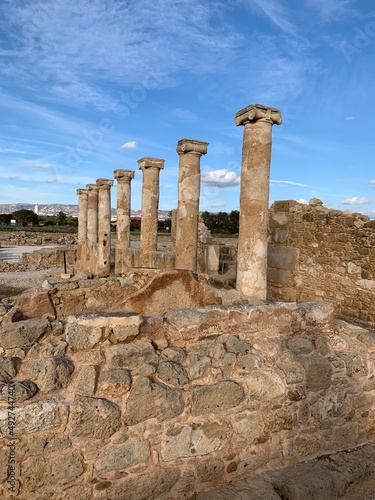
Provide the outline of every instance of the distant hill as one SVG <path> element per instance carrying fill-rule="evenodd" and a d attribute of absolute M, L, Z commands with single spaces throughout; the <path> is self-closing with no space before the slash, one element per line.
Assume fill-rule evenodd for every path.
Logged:
<path fill-rule="evenodd" d="M 10 214 L 16 211 L 23 209 L 35 211 L 38 215 L 53 216 L 57 216 L 59 212 L 63 212 L 67 215 L 75 217 L 79 216 L 78 215 L 78 205 L 62 204 L 39 204 L 36 206 L 35 204 L 19 203 L 16 204 L 0 204 L 0 214 Z M 168 218 L 169 212 L 171 211 L 163 210 L 159 210 L 159 219 L 162 220 Z M 141 216 L 141 209 L 135 209 L 131 211 L 131 216 Z M 116 215 L 116 209 L 112 208 L 111 213 L 114 218 Z"/>

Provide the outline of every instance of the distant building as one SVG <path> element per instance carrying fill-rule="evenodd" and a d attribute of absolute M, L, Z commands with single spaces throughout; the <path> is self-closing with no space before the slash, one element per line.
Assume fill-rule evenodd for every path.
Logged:
<path fill-rule="evenodd" d="M 38 204 L 35 204 L 34 209 L 34 213 L 38 215 L 39 215 L 39 208 Z"/>

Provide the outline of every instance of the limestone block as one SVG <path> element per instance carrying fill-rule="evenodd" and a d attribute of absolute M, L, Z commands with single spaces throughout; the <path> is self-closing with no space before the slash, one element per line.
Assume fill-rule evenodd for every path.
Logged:
<path fill-rule="evenodd" d="M 261 357 L 255 354 L 248 354 L 244 356 L 241 356 L 237 362 L 237 366 L 242 370 L 250 372 L 259 368 L 263 365 L 264 361 Z"/>
<path fill-rule="evenodd" d="M 61 485 L 68 484 L 82 475 L 84 471 L 83 456 L 77 452 L 67 452 L 69 453 L 60 454 L 54 456 L 44 457 L 33 457 L 26 460 L 22 463 L 21 470 L 21 475 L 27 491 L 34 491 L 38 488 L 45 485 Z"/>
<path fill-rule="evenodd" d="M 16 307 L 20 310 L 25 318 L 40 318 L 44 317 L 52 320 L 56 318 L 56 312 L 53 306 L 50 294 L 48 292 L 39 290 L 31 289 L 33 290 L 27 290 L 17 297 L 16 303 Z"/>
<path fill-rule="evenodd" d="M 150 448 L 148 442 L 143 439 L 131 439 L 123 445 L 110 448 L 105 447 L 97 463 L 96 468 L 99 474 L 102 474 L 114 470 L 125 469 L 148 459 L 150 455 Z"/>
<path fill-rule="evenodd" d="M 171 385 L 186 385 L 189 381 L 185 369 L 179 364 L 172 361 L 168 361 L 164 362 L 160 362 L 157 373 L 160 380 L 165 383 Z"/>
<path fill-rule="evenodd" d="M 127 425 L 133 425 L 145 420 L 152 418 L 156 418 L 161 421 L 172 418 L 182 413 L 184 409 L 184 404 L 182 398 L 182 391 L 178 389 L 172 389 L 157 383 L 153 382 L 147 377 L 141 377 L 133 385 L 126 407 L 126 414 L 125 421 Z"/>
<path fill-rule="evenodd" d="M 87 326 L 77 323 L 76 317 L 72 316 L 68 318 L 65 328 L 66 339 L 71 349 L 75 350 L 74 351 L 93 348 L 101 339 L 102 335 L 102 328 L 99 326 Z"/>
<path fill-rule="evenodd" d="M 89 365 L 93 364 L 98 365 L 105 361 L 105 357 L 104 352 L 105 351 L 99 350 L 92 349 L 94 350 L 86 351 L 80 351 L 76 352 L 73 356 L 73 360 L 74 364 L 81 365 L 87 364 Z"/>
<path fill-rule="evenodd" d="M 286 379 L 286 384 L 291 385 L 303 382 L 304 378 L 304 373 L 303 369 L 299 366 L 293 365 L 279 365 L 280 369 L 284 372 Z"/>
<path fill-rule="evenodd" d="M 227 378 L 231 376 L 234 367 L 237 359 L 236 354 L 229 352 L 223 355 L 220 359 L 219 357 L 220 367 L 221 369 L 225 378 Z"/>
<path fill-rule="evenodd" d="M 365 361 L 359 352 L 353 351 L 349 351 L 345 352 L 341 352 L 337 354 L 340 359 L 345 363 L 347 373 L 350 378 L 357 375 L 367 375 L 368 371 Z"/>
<path fill-rule="evenodd" d="M 244 438 L 246 443 L 250 444 L 256 439 L 263 435 L 263 428 L 264 426 L 262 416 L 259 412 L 253 412 L 245 411 L 235 416 L 233 423 L 233 430 L 243 438 Z"/>
<path fill-rule="evenodd" d="M 12 389 L 12 393 L 14 390 L 16 404 L 26 401 L 30 399 L 38 392 L 38 388 L 33 382 L 27 381 L 16 381 L 11 384 Z M 10 384 L 5 384 L 1 389 L 0 396 L 0 400 L 3 401 L 8 402 L 9 388 Z"/>
<path fill-rule="evenodd" d="M 71 413 L 69 419 L 71 426 L 71 431 L 73 436 L 89 437 L 99 439 L 105 439 L 111 436 L 119 429 L 121 414 L 119 407 L 115 404 L 104 399 L 88 397 L 77 397 L 71 407 Z"/>
<path fill-rule="evenodd" d="M 293 417 L 291 412 L 287 410 L 280 410 L 273 413 L 267 413 L 265 420 L 265 431 L 268 435 L 268 433 L 273 433 L 278 432 L 282 430 L 291 430 L 293 427 Z"/>
<path fill-rule="evenodd" d="M 196 499 L 199 500 L 227 500 L 231 499 L 236 500 L 243 500 L 247 499 L 256 500 L 281 500 L 281 498 L 275 491 L 272 484 L 263 478 L 255 476 L 240 480 L 232 484 L 215 488 L 210 491 L 198 493 Z"/>
<path fill-rule="evenodd" d="M 288 269 L 295 269 L 298 261 L 298 250 L 293 247 L 288 247 L 276 246 L 268 245 L 268 260 L 267 260 L 269 268 Z"/>
<path fill-rule="evenodd" d="M 302 457 L 316 454 L 322 450 L 322 446 L 321 439 L 320 435 L 304 433 L 302 433 L 297 436 L 287 441 L 284 445 L 285 455 L 293 457 Z"/>
<path fill-rule="evenodd" d="M 245 341 L 234 335 L 231 335 L 225 343 L 225 347 L 227 351 L 238 355 L 240 354 L 243 355 L 247 354 L 249 351 L 251 346 Z"/>
<path fill-rule="evenodd" d="M 61 492 L 61 500 L 69 500 L 73 499 L 86 500 L 90 500 L 93 498 L 92 493 L 92 489 L 90 485 L 84 484 L 78 484 L 80 485 L 75 485 Z"/>
<path fill-rule="evenodd" d="M 302 337 L 295 337 L 287 341 L 288 348 L 289 348 L 292 352 L 300 354 L 307 354 L 311 353 L 314 349 L 312 342 L 306 338 Z"/>
<path fill-rule="evenodd" d="M 164 461 L 168 462 L 180 458 L 206 455 L 220 450 L 227 446 L 232 436 L 232 431 L 228 423 L 220 422 L 209 422 L 211 423 L 189 425 L 182 427 L 174 427 L 170 428 L 164 437 L 161 444 L 161 455 Z"/>
<path fill-rule="evenodd" d="M 213 483 L 219 480 L 223 476 L 224 470 L 224 464 L 221 460 L 212 458 L 214 459 L 209 459 L 203 462 L 199 462 L 197 465 L 197 473 L 200 481 L 205 482 L 209 482 Z"/>
<path fill-rule="evenodd" d="M 17 372 L 18 372 L 17 359 L 16 357 L 6 357 L 0 356 L 0 382 L 9 380 L 16 376 Z"/>
<path fill-rule="evenodd" d="M 71 442 L 68 436 L 60 434 L 48 434 L 41 436 L 33 436 L 30 438 L 23 439 L 18 445 L 17 452 L 22 456 L 26 457 L 43 454 L 48 454 L 61 451 L 71 447 Z"/>
<path fill-rule="evenodd" d="M 238 383 L 231 381 L 222 381 L 210 386 L 196 386 L 191 388 L 192 398 L 192 413 L 194 416 L 212 413 L 218 413 L 237 406 L 243 401 L 245 397 L 243 388 Z"/>
<path fill-rule="evenodd" d="M 14 428 L 14 436 L 19 437 L 28 434 L 57 427 L 61 424 L 60 414 L 58 410 L 61 404 L 54 400 L 47 401 L 42 401 L 24 406 L 15 408 L 15 416 L 17 424 Z M 4 408 L 0 408 L 0 425 L 1 429 L 8 429 L 8 411 Z"/>
<path fill-rule="evenodd" d="M 65 388 L 69 385 L 74 367 L 68 359 L 60 358 L 47 358 L 43 359 L 31 359 L 26 366 L 26 373 L 29 378 L 35 382 L 41 391 L 46 393 L 51 391 Z"/>
<path fill-rule="evenodd" d="M 188 370 L 189 371 L 189 375 L 192 380 L 194 380 L 202 376 L 206 370 L 211 364 L 212 362 L 211 358 L 207 356 L 203 356 L 191 364 L 191 365 Z"/>
<path fill-rule="evenodd" d="M 131 376 L 129 371 L 124 369 L 115 369 L 111 370 L 107 370 L 101 371 L 100 377 L 99 388 L 102 393 L 107 397 L 111 397 L 116 398 L 122 396 L 127 393 L 130 389 L 132 381 Z"/>
<path fill-rule="evenodd" d="M 50 330 L 50 322 L 46 319 L 27 319 L 29 320 L 18 321 L 17 323 L 13 323 L 3 328 L 0 334 L 0 347 L 7 349 L 18 347 L 29 347 L 46 333 Z"/>
<path fill-rule="evenodd" d="M 0 463 L 3 464 L 7 464 L 9 455 L 9 448 L 5 447 L 6 448 L 0 449 Z M 5 482 L 8 477 L 7 468 L 6 466 L 2 465 L 0 468 L 0 484 L 4 482 Z"/>
<path fill-rule="evenodd" d="M 181 364 L 186 360 L 186 353 L 182 348 L 172 347 L 168 347 L 163 350 L 161 354 L 161 358 L 162 360 L 171 361 Z"/>
<path fill-rule="evenodd" d="M 65 341 L 56 342 L 44 344 L 34 344 L 31 348 L 28 353 L 28 358 L 34 358 L 57 357 L 64 357 L 67 349 L 68 345 Z"/>
<path fill-rule="evenodd" d="M 330 388 L 331 383 L 332 373 L 332 365 L 325 358 L 317 356 L 313 356 L 309 358 L 305 358 L 302 362 L 302 364 L 305 370 L 306 384 L 307 389 L 311 391 L 318 391 Z"/>
<path fill-rule="evenodd" d="M 264 401 L 271 400 L 285 394 L 286 392 L 286 388 L 285 384 L 281 378 L 276 372 L 268 371 L 257 371 L 246 374 L 241 374 L 241 380 L 246 384 L 247 388 L 246 392 L 251 400 L 260 400 Z"/>
<path fill-rule="evenodd" d="M 93 396 L 95 392 L 96 387 L 97 375 L 97 366 L 83 366 L 79 371 L 77 377 L 75 381 L 75 394 L 78 394 L 86 396 Z"/>
<path fill-rule="evenodd" d="M 148 468 L 148 469 L 146 474 L 139 475 L 135 477 L 128 478 L 121 482 L 119 480 L 116 484 L 112 498 L 114 500 L 143 500 L 149 500 L 157 497 L 170 491 L 174 485 L 178 480 L 180 476 L 180 472 L 178 468 L 155 467 Z"/>
<path fill-rule="evenodd" d="M 118 345 L 110 347 L 107 351 L 107 360 L 110 365 L 117 368 L 126 368 L 135 369 L 144 364 L 154 364 L 158 363 L 159 357 L 150 340 L 146 339 L 135 341 L 130 344 L 124 345 Z"/>
<path fill-rule="evenodd" d="M 290 271 L 288 270 L 278 269 L 270 267 L 268 267 L 267 270 L 267 280 L 282 284 L 287 284 L 289 283 Z"/>

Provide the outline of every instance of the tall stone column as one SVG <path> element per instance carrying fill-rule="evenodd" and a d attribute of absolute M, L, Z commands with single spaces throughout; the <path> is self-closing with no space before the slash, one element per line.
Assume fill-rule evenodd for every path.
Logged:
<path fill-rule="evenodd" d="M 110 189 L 113 184 L 113 180 L 99 178 L 96 182 L 98 189 L 98 231 L 97 274 L 110 274 L 111 243 L 111 227 L 110 223 L 111 219 L 111 204 Z"/>
<path fill-rule="evenodd" d="M 151 253 L 157 250 L 158 211 L 159 203 L 159 178 L 160 170 L 164 168 L 164 164 L 165 160 L 156 158 L 143 158 L 137 161 L 139 169 L 143 171 L 142 196 L 142 211 L 141 228 L 140 249 L 141 265 L 147 267 L 151 265 Z"/>
<path fill-rule="evenodd" d="M 265 300 L 267 293 L 267 240 L 269 205 L 270 166 L 272 139 L 272 125 L 282 123 L 282 118 L 279 110 L 261 105 L 255 104 L 247 107 L 236 113 L 235 121 L 237 126 L 244 125 L 240 198 L 240 214 L 237 265 L 237 275 L 236 288 L 245 295 L 261 300 Z"/>
<path fill-rule="evenodd" d="M 130 170 L 118 169 L 114 171 L 114 176 L 117 181 L 117 234 L 116 243 L 115 266 L 115 272 L 118 273 L 124 272 L 124 254 L 130 246 L 130 226 L 131 204 L 131 181 L 134 177 L 135 172 Z"/>
<path fill-rule="evenodd" d="M 181 139 L 177 145 L 177 152 L 179 156 L 178 206 L 177 210 L 176 241 L 175 245 L 176 253 L 175 267 L 179 269 L 187 269 L 195 272 L 197 268 L 198 225 L 199 213 L 200 183 L 200 160 L 201 156 L 207 153 L 208 143 L 195 140 L 185 139 Z"/>
<path fill-rule="evenodd" d="M 97 252 L 98 230 L 98 187 L 94 184 L 87 184 L 86 188 L 88 197 L 87 214 L 87 241 L 85 261 L 85 269 L 89 272 L 96 273 L 97 263 Z"/>
<path fill-rule="evenodd" d="M 77 189 L 78 201 L 78 233 L 77 256 L 77 262 L 76 266 L 78 270 L 85 269 L 85 260 L 87 240 L 87 218 L 88 196 L 86 189 Z"/>

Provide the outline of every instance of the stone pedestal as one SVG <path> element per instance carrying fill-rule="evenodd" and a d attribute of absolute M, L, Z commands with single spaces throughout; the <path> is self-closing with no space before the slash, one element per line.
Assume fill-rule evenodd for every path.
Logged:
<path fill-rule="evenodd" d="M 114 171 L 114 176 L 117 181 L 117 232 L 115 258 L 115 273 L 121 273 L 125 271 L 126 266 L 124 257 L 130 246 L 130 234 L 131 188 L 131 181 L 134 177 L 135 171 L 119 169 Z"/>
<path fill-rule="evenodd" d="M 151 253 L 157 250 L 158 211 L 159 201 L 159 178 L 160 170 L 164 168 L 164 160 L 156 158 L 143 158 L 138 161 L 139 169 L 143 172 L 142 195 L 142 208 L 141 231 L 140 245 L 141 263 L 142 267 L 149 267 L 151 264 Z"/>
<path fill-rule="evenodd" d="M 77 270 L 85 270 L 85 263 L 87 240 L 87 217 L 88 195 L 86 189 L 77 189 L 78 201 L 78 232 L 77 253 L 77 257 L 76 266 Z"/>
<path fill-rule="evenodd" d="M 110 273 L 111 236 L 111 227 L 110 223 L 111 219 L 111 204 L 110 189 L 113 184 L 113 180 L 100 178 L 96 182 L 98 189 L 98 241 L 97 264 L 97 274 L 103 275 Z"/>
<path fill-rule="evenodd" d="M 86 271 L 94 273 L 96 272 L 97 264 L 97 252 L 98 230 L 98 189 L 96 184 L 87 184 L 86 188 L 87 192 L 87 244 L 85 254 L 85 260 L 84 265 Z"/>
<path fill-rule="evenodd" d="M 177 149 L 179 156 L 179 167 L 178 200 L 175 249 L 176 257 L 176 268 L 190 270 L 195 272 L 197 268 L 198 223 L 199 213 L 200 183 L 200 160 L 201 156 L 207 153 L 208 143 L 195 140 L 183 139 L 178 142 Z"/>
<path fill-rule="evenodd" d="M 235 121 L 237 126 L 244 125 L 244 133 L 242 155 L 242 164 L 240 202 L 240 210 L 236 289 L 246 295 L 261 300 L 265 300 L 267 293 L 267 239 L 269 202 L 270 165 L 272 138 L 272 124 L 281 124 L 282 118 L 279 110 L 256 104 L 247 107 L 236 113 Z"/>

